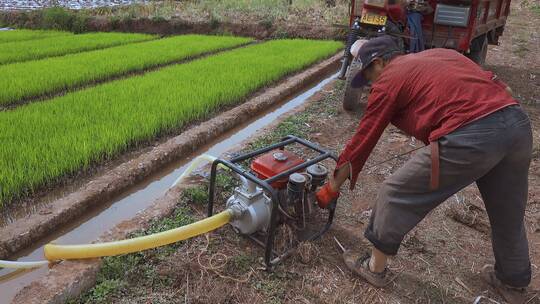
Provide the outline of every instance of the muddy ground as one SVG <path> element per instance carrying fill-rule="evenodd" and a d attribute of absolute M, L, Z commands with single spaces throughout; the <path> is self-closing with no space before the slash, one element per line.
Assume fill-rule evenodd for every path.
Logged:
<path fill-rule="evenodd" d="M 133 255 L 105 259 L 96 287 L 74 302 L 81 303 L 347 303 L 472 303 L 477 296 L 484 295 L 502 303 L 501 299 L 481 281 L 478 272 L 484 264 L 493 262 L 487 217 L 476 186 L 470 186 L 451 198 L 430 214 L 405 239 L 398 256 L 391 260 L 391 269 L 399 275 L 389 288 L 376 289 L 356 277 L 347 270 L 341 260 L 341 254 L 334 241 L 334 235 L 348 248 L 359 251 L 365 251 L 369 246 L 362 234 L 367 222 L 370 206 L 374 202 L 380 183 L 407 160 L 407 155 L 362 172 L 356 189 L 351 192 L 346 185 L 339 203 L 335 222 L 330 231 L 319 240 L 301 245 L 301 250 L 269 273 L 262 269 L 263 252 L 261 248 L 227 228 L 176 245 Z M 538 32 L 530 32 L 530 26 L 540 21 L 540 16 L 535 12 L 516 6 L 500 46 L 490 48 L 487 68 L 495 70 L 499 76 L 513 87 L 515 97 L 525 104 L 538 103 L 539 85 Z M 342 111 L 340 104 L 343 92 L 343 83 L 336 81 L 320 92 L 319 100 L 310 104 L 251 142 L 244 148 L 249 149 L 274 141 L 286 134 L 296 134 L 340 152 L 357 125 L 362 114 Z M 530 172 L 530 195 L 525 219 L 529 239 L 533 268 L 532 289 L 540 290 L 540 107 L 526 106 L 534 126 L 534 156 Z M 388 127 L 368 161 L 367 166 L 422 145 L 393 127 Z M 179 209 L 183 211 L 168 219 L 155 223 L 154 227 L 181 220 L 185 211 L 192 219 L 203 217 L 206 192 L 203 180 L 200 187 L 187 192 L 179 201 Z M 540 303 L 540 299 L 537 295 L 528 303 Z M 228 189 L 224 189 L 220 200 L 224 201 Z M 287 238 L 280 238 L 281 246 Z M 528 18 L 519 18 L 524 13 Z M 527 37 L 518 41 L 516 37 Z"/>

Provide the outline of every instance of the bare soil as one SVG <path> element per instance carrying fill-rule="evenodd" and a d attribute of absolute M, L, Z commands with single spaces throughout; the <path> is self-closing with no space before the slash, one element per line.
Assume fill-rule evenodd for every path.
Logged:
<path fill-rule="evenodd" d="M 522 1 L 512 1 L 511 12 L 506 24 L 505 30 L 498 46 L 490 46 L 488 52 L 486 63 L 486 69 L 494 71 L 497 74 L 506 82 L 510 85 L 514 92 L 514 97 L 518 99 L 521 103 L 530 104 L 540 104 L 540 32 L 537 27 L 540 23 L 540 4 L 536 1 L 520 0 Z"/>
<path fill-rule="evenodd" d="M 254 37 L 258 39 L 279 38 L 346 39 L 349 4 L 349 0 L 313 0 L 291 1 L 269 0 L 265 1 L 253 0 L 230 1 L 204 0 L 202 1 L 150 1 L 146 3 L 114 7 L 101 7 L 76 11 L 68 11 L 52 13 L 46 10 L 27 11 L 0 11 L 0 25 L 16 27 L 35 28 L 57 28 L 76 32 L 105 31 L 138 32 L 165 35 L 193 33 L 244 36 Z"/>

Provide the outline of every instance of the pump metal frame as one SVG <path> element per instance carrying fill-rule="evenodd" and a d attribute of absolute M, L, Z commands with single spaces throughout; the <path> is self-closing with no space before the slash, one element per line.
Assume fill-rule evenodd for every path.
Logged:
<path fill-rule="evenodd" d="M 253 240 L 258 244 L 265 248 L 265 263 L 267 270 L 271 270 L 273 266 L 277 264 L 294 252 L 297 246 L 287 249 L 283 254 L 278 254 L 273 250 L 278 216 L 278 191 L 271 186 L 271 183 L 295 173 L 329 158 L 337 162 L 337 157 L 332 153 L 307 140 L 295 136 L 289 135 L 284 138 L 279 142 L 242 155 L 236 156 L 230 160 L 218 159 L 213 161 L 211 169 L 208 204 L 208 216 L 213 216 L 214 203 L 217 169 L 220 164 L 230 169 L 234 172 L 259 186 L 271 197 L 272 207 L 270 222 L 266 235 L 266 240 L 263 242 L 253 235 L 248 235 L 249 238 Z M 284 150 L 287 145 L 299 144 L 320 154 L 316 157 L 270 178 L 265 179 L 261 179 L 239 165 L 240 162 L 250 159 L 267 152 L 277 149 Z M 328 231 L 333 221 L 336 203 L 334 203 L 328 209 L 328 217 L 325 226 L 319 231 L 311 235 L 307 240 L 311 241 L 318 238 Z"/>

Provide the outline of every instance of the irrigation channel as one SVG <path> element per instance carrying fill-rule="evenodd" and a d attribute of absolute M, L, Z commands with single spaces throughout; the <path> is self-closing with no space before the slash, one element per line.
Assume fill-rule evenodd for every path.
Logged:
<path fill-rule="evenodd" d="M 309 87 L 299 94 L 288 99 L 229 132 L 218 137 L 212 142 L 203 147 L 189 157 L 170 164 L 158 173 L 154 174 L 103 205 L 74 222 L 56 231 L 51 235 L 41 240 L 32 247 L 20 252 L 18 256 L 12 257 L 18 261 L 33 261 L 44 260 L 43 251 L 44 245 L 52 241 L 58 244 L 78 244 L 89 243 L 95 240 L 101 235 L 123 221 L 132 218 L 139 212 L 150 206 L 156 199 L 164 194 L 184 171 L 188 168 L 192 160 L 201 155 L 206 154 L 214 156 L 219 156 L 232 149 L 237 148 L 239 144 L 273 122 L 281 116 L 301 105 L 305 102 L 325 85 L 338 75 L 334 74 Z M 23 271 L 15 271 L 7 269 L 0 270 L 0 303 L 9 303 L 22 288 L 32 282 L 46 275 L 48 270 L 47 265 L 40 268 Z"/>

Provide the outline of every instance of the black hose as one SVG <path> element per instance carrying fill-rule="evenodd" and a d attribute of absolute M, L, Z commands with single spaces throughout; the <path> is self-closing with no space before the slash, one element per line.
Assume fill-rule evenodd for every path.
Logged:
<path fill-rule="evenodd" d="M 356 41 L 360 33 L 360 22 L 358 18 L 356 18 L 351 27 L 348 35 L 346 47 L 344 51 L 342 66 L 341 67 L 338 78 L 343 80 L 345 77 L 347 70 L 352 58 L 352 54 L 350 52 L 352 46 Z"/>

